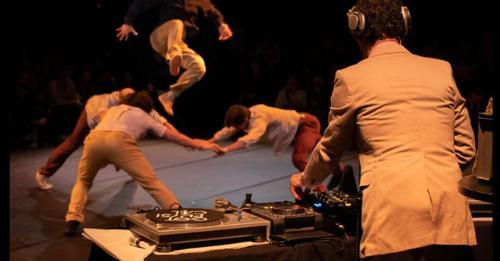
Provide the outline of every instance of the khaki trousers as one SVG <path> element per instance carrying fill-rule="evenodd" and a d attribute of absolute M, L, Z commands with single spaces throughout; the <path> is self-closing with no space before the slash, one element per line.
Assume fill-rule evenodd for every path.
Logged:
<path fill-rule="evenodd" d="M 72 190 L 67 212 L 66 217 L 66 221 L 75 220 L 83 223 L 84 219 L 83 211 L 87 201 L 87 196 L 97 172 L 109 164 L 113 164 L 118 169 L 122 169 L 144 188 L 156 201 L 163 208 L 168 208 L 174 203 L 178 201 L 173 194 L 157 177 L 151 166 L 138 147 L 134 138 L 127 133 L 116 131 L 93 131 L 87 137 L 84 142 L 84 146 L 82 156 L 80 160 L 75 184 Z"/>
<path fill-rule="evenodd" d="M 174 56 L 181 55 L 182 57 L 182 61 L 181 66 L 184 70 L 176 82 L 169 87 L 171 89 L 176 97 L 182 92 L 193 85 L 195 83 L 202 79 L 206 72 L 206 67 L 203 58 L 188 46 L 184 41 L 184 25 L 182 21 L 177 19 L 173 19 L 164 23 L 155 29 L 150 36 L 150 42 L 153 49 L 168 61 L 170 61 Z"/>

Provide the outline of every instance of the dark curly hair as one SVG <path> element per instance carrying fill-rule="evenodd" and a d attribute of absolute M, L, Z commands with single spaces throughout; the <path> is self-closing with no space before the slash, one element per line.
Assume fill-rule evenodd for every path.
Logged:
<path fill-rule="evenodd" d="M 247 107 L 240 105 L 232 105 L 227 111 L 225 117 L 224 125 L 227 127 L 235 127 L 240 125 L 243 124 L 250 113 L 250 111 Z"/>
<path fill-rule="evenodd" d="M 406 34 L 405 22 L 401 11 L 402 5 L 401 0 L 357 0 L 356 9 L 364 14 L 365 18 L 365 29 L 361 32 L 353 32 L 353 35 L 357 38 L 361 40 L 367 41 L 369 45 L 373 45 L 377 40 L 391 38 L 398 38 L 401 42 Z"/>
<path fill-rule="evenodd" d="M 125 98 L 123 103 L 132 106 L 140 108 L 149 114 L 152 110 L 154 105 L 153 101 L 151 97 L 148 93 L 147 91 L 143 90 L 144 91 L 135 92 L 127 95 Z"/>

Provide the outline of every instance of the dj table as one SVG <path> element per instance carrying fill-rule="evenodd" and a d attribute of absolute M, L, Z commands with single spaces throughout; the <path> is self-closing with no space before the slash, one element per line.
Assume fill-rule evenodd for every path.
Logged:
<path fill-rule="evenodd" d="M 283 261 L 294 260 L 301 261 L 322 260 L 341 261 L 343 260 L 348 261 L 355 260 L 355 254 L 354 250 L 355 244 L 354 240 L 349 240 L 337 238 L 333 238 L 327 241 L 315 241 L 295 244 L 295 245 L 280 246 L 276 245 L 264 245 L 232 250 L 221 250 L 199 253 L 176 255 L 157 255 L 153 254 L 146 258 L 147 261 L 172 261 L 191 260 L 210 261 L 225 260 L 252 261 L 256 260 Z M 93 244 L 90 253 L 89 260 L 115 260 L 95 244 Z"/>
<path fill-rule="evenodd" d="M 342 233 L 332 233 L 323 230 L 323 224 L 327 224 L 321 214 L 315 212 L 311 209 L 288 201 L 279 202 L 259 203 L 251 202 L 250 197 L 246 199 L 248 209 L 239 212 L 223 200 L 216 201 L 216 206 L 225 210 L 192 208 L 170 209 L 155 209 L 126 214 L 124 221 L 125 227 L 129 230 L 109 231 L 103 233 L 115 233 L 111 237 L 114 244 L 124 244 L 128 243 L 134 247 L 136 239 L 156 245 L 156 251 L 144 260 L 252 260 L 302 260 L 306 261 L 317 260 L 355 260 L 355 240 L 348 240 L 346 231 Z M 243 242 L 264 243 L 267 240 L 273 244 L 260 244 L 244 248 L 234 249 L 216 250 L 208 252 L 191 252 L 187 255 L 185 250 L 198 247 L 223 245 Z M 87 237 L 113 255 L 122 258 L 124 253 L 110 249 L 109 241 L 99 240 L 95 230 L 89 229 L 85 232 Z M 102 249 L 93 244 L 89 260 L 114 260 Z M 173 254 L 177 250 L 181 250 L 182 254 Z M 128 242 L 121 242 L 128 237 Z M 342 238 L 336 235 L 346 235 Z M 230 212 L 225 208 L 230 207 Z"/>

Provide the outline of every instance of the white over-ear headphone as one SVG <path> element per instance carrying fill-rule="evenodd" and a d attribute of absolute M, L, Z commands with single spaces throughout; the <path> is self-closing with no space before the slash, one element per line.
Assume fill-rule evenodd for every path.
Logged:
<path fill-rule="evenodd" d="M 361 11 L 357 10 L 357 6 L 353 6 L 352 8 L 348 10 L 347 14 L 348 22 L 348 26 L 351 32 L 356 33 L 361 33 L 364 31 L 365 27 L 365 17 L 363 13 Z M 406 6 L 401 6 L 401 13 L 403 17 L 405 31 L 403 37 L 406 36 L 407 33 L 411 25 L 411 18 L 409 10 Z"/>
<path fill-rule="evenodd" d="M 409 10 L 406 6 L 401 6 L 401 11 L 403 18 L 405 31 L 404 32 L 403 38 L 404 36 L 405 38 L 411 26 L 411 18 Z"/>
<path fill-rule="evenodd" d="M 348 22 L 348 26 L 352 33 L 357 31 L 362 32 L 364 31 L 365 23 L 365 18 L 363 13 L 359 11 L 358 11 L 356 6 L 353 6 L 352 8 L 348 10 L 347 14 Z"/>

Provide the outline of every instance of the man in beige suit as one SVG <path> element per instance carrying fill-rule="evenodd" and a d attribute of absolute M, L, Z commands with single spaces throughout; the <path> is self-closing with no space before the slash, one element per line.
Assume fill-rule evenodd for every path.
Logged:
<path fill-rule="evenodd" d="M 472 161 L 475 155 L 474 137 L 464 99 L 459 92 L 453 78 L 450 64 L 445 61 L 423 57 L 412 54 L 400 44 L 406 34 L 410 21 L 409 10 L 398 0 L 358 0 L 356 5 L 348 13 L 349 28 L 356 39 L 365 58 L 357 64 L 337 71 L 331 101 L 328 126 L 313 152 L 304 172 L 295 174 L 291 178 L 291 194 L 300 199 L 304 187 L 311 188 L 319 184 L 330 174 L 335 175 L 335 168 L 345 150 L 355 141 L 358 150 L 361 168 L 360 187 L 362 191 L 362 235 L 359 256 L 368 260 L 454 260 L 461 250 L 470 251 L 470 246 L 476 244 L 475 232 L 467 200 L 457 189 L 464 168 Z"/>

